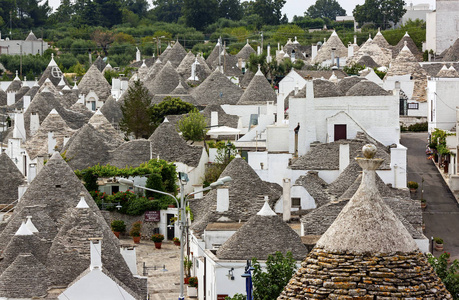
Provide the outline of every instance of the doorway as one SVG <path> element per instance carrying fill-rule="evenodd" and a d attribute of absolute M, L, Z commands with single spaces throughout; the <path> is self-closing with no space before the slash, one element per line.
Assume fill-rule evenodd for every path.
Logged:
<path fill-rule="evenodd" d="M 175 236 L 175 223 L 174 219 L 175 215 L 173 214 L 167 214 L 167 240 L 172 240 Z"/>
<path fill-rule="evenodd" d="M 337 141 L 341 139 L 347 139 L 347 125 L 345 124 L 335 124 L 334 127 L 334 141 Z"/>

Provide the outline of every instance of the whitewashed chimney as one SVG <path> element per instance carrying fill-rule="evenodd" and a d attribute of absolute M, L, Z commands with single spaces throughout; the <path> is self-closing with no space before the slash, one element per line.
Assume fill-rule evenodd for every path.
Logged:
<path fill-rule="evenodd" d="M 54 150 L 57 144 L 56 140 L 52 131 L 49 131 L 48 134 L 48 153 L 51 154 L 55 152 L 55 150 Z"/>
<path fill-rule="evenodd" d="M 348 46 L 348 57 L 352 57 L 354 54 L 354 45 L 350 44 Z"/>
<path fill-rule="evenodd" d="M 24 142 L 26 139 L 26 135 L 25 131 L 24 118 L 23 113 L 16 113 L 14 117 L 14 123 L 13 134 L 13 138 L 20 139 L 22 139 Z"/>
<path fill-rule="evenodd" d="M 349 144 L 340 144 L 339 151 L 339 171 L 340 173 L 344 171 L 345 168 L 349 165 L 350 161 L 350 149 Z"/>
<path fill-rule="evenodd" d="M 31 97 L 28 95 L 24 95 L 23 98 L 23 107 L 24 111 L 28 109 L 27 108 L 29 107 L 31 101 Z"/>
<path fill-rule="evenodd" d="M 138 275 L 137 272 L 137 267 L 136 252 L 135 245 L 123 244 L 122 243 L 120 250 L 120 252 L 128 266 L 130 270 L 133 275 Z"/>
<path fill-rule="evenodd" d="M 80 94 L 78 99 L 77 103 L 82 104 L 84 105 L 85 101 L 85 94 Z"/>
<path fill-rule="evenodd" d="M 257 46 L 257 55 L 261 55 L 261 47 L 259 46 Z"/>
<path fill-rule="evenodd" d="M 317 45 L 312 45 L 311 52 L 311 60 L 313 60 L 317 55 L 318 50 L 317 47 L 318 49 Z"/>
<path fill-rule="evenodd" d="M 69 140 L 71 138 L 69 136 L 65 136 L 63 142 L 63 146 L 65 146 Z"/>
<path fill-rule="evenodd" d="M 212 111 L 211 114 L 211 127 L 214 128 L 212 127 L 218 126 L 218 111 Z"/>
<path fill-rule="evenodd" d="M 227 188 L 221 188 L 217 189 L 217 212 L 224 212 L 228 210 L 229 208 L 229 189 Z"/>
<path fill-rule="evenodd" d="M 15 104 L 15 98 L 16 92 L 14 91 L 12 92 L 7 92 L 7 105 L 10 106 Z"/>
<path fill-rule="evenodd" d="M 30 116 L 30 128 L 31 135 L 34 135 L 37 130 L 38 130 L 40 125 L 39 124 L 39 115 L 37 113 L 33 112 L 32 112 Z"/>
<path fill-rule="evenodd" d="M 27 183 L 19 186 L 18 187 L 18 201 L 19 203 L 21 199 L 24 194 L 27 191 L 28 185 Z"/>
<path fill-rule="evenodd" d="M 29 168 L 27 180 L 28 182 L 32 182 L 32 180 L 36 177 L 37 171 L 37 164 L 35 163 L 31 163 L 29 166 Z"/>
<path fill-rule="evenodd" d="M 284 104 L 284 93 L 278 93 L 277 98 L 277 123 L 278 125 L 282 125 L 284 122 L 284 109 L 285 111 Z"/>
<path fill-rule="evenodd" d="M 289 178 L 284 178 L 283 181 L 283 219 L 286 223 L 290 220 L 291 216 L 291 192 L 290 194 L 291 186 L 291 179 Z"/>
<path fill-rule="evenodd" d="M 102 267 L 101 246 L 102 242 L 102 238 L 89 238 L 90 242 L 90 270 L 97 269 L 101 269 Z"/>
<path fill-rule="evenodd" d="M 313 99 L 314 97 L 314 93 L 313 89 L 314 87 L 313 80 L 311 79 L 306 81 L 306 98 L 309 99 Z"/>
<path fill-rule="evenodd" d="M 193 185 L 194 191 L 195 192 L 202 190 L 203 189 L 203 185 Z M 194 199 L 202 199 L 203 197 L 203 192 L 201 191 L 201 192 L 194 194 Z"/>

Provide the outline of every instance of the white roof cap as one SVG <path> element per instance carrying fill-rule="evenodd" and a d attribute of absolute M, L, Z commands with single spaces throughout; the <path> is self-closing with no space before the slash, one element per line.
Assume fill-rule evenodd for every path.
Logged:
<path fill-rule="evenodd" d="M 265 196 L 265 202 L 262 208 L 257 214 L 257 215 L 264 216 L 276 216 L 277 214 L 273 211 L 269 205 L 267 200 L 268 196 Z"/>
<path fill-rule="evenodd" d="M 89 207 L 86 201 L 85 202 L 84 194 L 82 193 L 80 193 L 80 200 L 76 207 L 77 208 L 89 208 Z"/>
<path fill-rule="evenodd" d="M 32 216 L 27 216 L 27 221 L 25 225 L 26 225 L 29 230 L 33 233 L 37 233 L 39 232 L 37 228 L 34 225 L 31 220 L 32 218 Z"/>
<path fill-rule="evenodd" d="M 21 225 L 15 234 L 16 236 L 20 236 L 33 235 L 33 233 L 26 225 L 24 221 L 23 221 Z"/>

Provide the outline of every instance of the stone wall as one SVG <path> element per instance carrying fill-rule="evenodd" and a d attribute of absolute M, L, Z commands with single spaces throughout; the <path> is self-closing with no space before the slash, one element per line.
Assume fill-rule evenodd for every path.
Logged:
<path fill-rule="evenodd" d="M 149 239 L 153 233 L 154 229 L 159 227 L 159 222 L 144 222 L 144 215 L 136 216 L 132 216 L 124 214 L 119 213 L 115 211 L 101 211 L 102 214 L 109 226 L 113 220 L 123 220 L 126 225 L 126 231 L 120 235 L 123 237 L 129 237 L 129 232 L 134 222 L 141 221 L 142 223 L 142 229 L 141 231 L 142 239 Z"/>
<path fill-rule="evenodd" d="M 423 123 L 427 122 L 427 117 L 409 116 L 400 116 L 400 125 L 402 125 L 405 127 L 407 127 L 411 125 L 419 123 Z"/>

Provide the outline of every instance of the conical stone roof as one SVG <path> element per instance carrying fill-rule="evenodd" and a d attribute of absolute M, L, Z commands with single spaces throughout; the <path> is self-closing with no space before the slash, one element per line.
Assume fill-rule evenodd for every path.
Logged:
<path fill-rule="evenodd" d="M 37 37 L 36 37 L 32 31 L 30 31 L 30 32 L 25 40 L 26 41 L 38 41 Z"/>
<path fill-rule="evenodd" d="M 350 59 L 350 63 L 355 62 L 353 63 L 357 63 L 362 57 L 367 55 L 371 57 L 374 61 L 377 64 L 381 66 L 387 66 L 390 64 L 392 57 L 391 57 L 389 52 L 384 52 L 381 47 L 376 44 L 372 39 L 368 39 L 361 47 Z"/>
<path fill-rule="evenodd" d="M 342 58 L 347 57 L 348 53 L 347 49 L 342 42 L 338 36 L 335 31 L 334 31 L 326 42 L 319 50 L 317 53 L 316 57 L 312 60 L 312 64 L 318 64 L 328 60 L 331 60 L 332 52 L 332 48 L 335 48 L 334 52 L 335 54 L 335 58 L 338 57 Z"/>
<path fill-rule="evenodd" d="M 343 295 L 349 297 L 358 297 L 362 299 L 373 299 L 377 297 L 393 297 L 451 299 L 451 296 L 428 262 L 426 256 L 420 252 L 416 244 L 407 230 L 390 208 L 386 205 L 379 194 L 375 182 L 375 171 L 383 160 L 372 158 L 371 151 L 364 150 L 367 157 L 356 160 L 363 169 L 362 183 L 357 191 L 303 262 L 300 268 L 277 299 L 319 298 L 323 299 Z"/>
<path fill-rule="evenodd" d="M 109 158 L 107 162 L 108 164 L 119 168 L 123 168 L 130 167 L 135 168 L 141 165 L 141 164 L 149 161 L 151 157 L 150 150 L 150 141 L 143 139 L 137 139 L 139 140 L 134 140 L 124 143 L 114 150 L 109 153 Z"/>
<path fill-rule="evenodd" d="M 2 106 L 6 106 L 7 104 L 7 96 L 6 92 L 2 89 L 0 87 L 0 107 Z"/>
<path fill-rule="evenodd" d="M 377 44 L 380 48 L 384 48 L 389 49 L 391 47 L 378 28 L 378 32 L 373 39 L 373 43 Z"/>
<path fill-rule="evenodd" d="M 358 83 L 353 86 L 347 91 L 346 96 L 378 96 L 391 95 L 393 91 L 387 91 L 385 90 L 377 84 L 371 81 L 367 80 Z"/>
<path fill-rule="evenodd" d="M 271 86 L 266 78 L 259 69 L 251 81 L 249 85 L 237 103 L 239 105 L 261 104 L 265 105 L 267 101 L 272 101 L 276 104 L 277 96 L 274 90 Z"/>
<path fill-rule="evenodd" d="M 248 69 L 247 69 L 240 82 L 240 86 L 244 89 L 246 89 L 249 85 L 251 81 L 255 75 L 255 73 L 254 73 Z"/>
<path fill-rule="evenodd" d="M 459 37 L 450 48 L 448 48 L 445 54 L 442 59 L 442 61 L 449 62 L 455 62 L 459 61 Z"/>
<path fill-rule="evenodd" d="M 419 50 L 414 42 L 407 32 L 393 49 L 393 58 L 396 58 L 402 50 L 405 45 L 406 41 L 406 45 L 409 49 L 416 59 L 416 61 L 422 61 L 422 54 Z"/>
<path fill-rule="evenodd" d="M 168 61 L 158 74 L 155 77 L 154 81 L 153 81 L 150 86 L 149 82 L 146 82 L 146 86 L 152 94 L 168 94 L 172 92 L 176 88 L 180 82 L 181 78 L 180 76 L 170 62 Z"/>
<path fill-rule="evenodd" d="M 448 68 L 444 65 L 440 71 L 438 72 L 437 77 L 450 78 L 455 78 L 459 77 L 459 75 L 455 68 L 451 65 L 450 68 Z"/>
<path fill-rule="evenodd" d="M 223 126 L 227 126 L 233 128 L 237 128 L 238 124 L 239 117 L 236 115 L 232 115 L 228 114 L 224 111 L 220 105 L 215 104 L 211 104 L 206 106 L 206 107 L 202 112 L 202 113 L 206 119 L 207 126 L 211 126 L 211 116 L 212 112 L 217 112 L 218 114 L 218 124 Z"/>
<path fill-rule="evenodd" d="M 104 76 L 94 64 L 93 64 L 86 73 L 81 80 L 78 85 L 79 93 L 82 94 L 87 95 L 90 91 L 94 91 L 97 95 L 101 101 L 105 101 L 111 94 L 111 86 L 107 81 Z"/>
<path fill-rule="evenodd" d="M 23 84 L 21 80 L 16 76 L 15 78 L 10 84 L 6 90 L 7 94 L 9 92 L 18 92 L 21 88 Z"/>
<path fill-rule="evenodd" d="M 236 104 L 241 97 L 243 93 L 242 89 L 233 83 L 224 75 L 217 69 L 203 82 L 197 87 L 191 91 L 192 95 L 200 105 L 219 104 L 219 105 L 226 104 Z"/>
<path fill-rule="evenodd" d="M 263 206 L 265 202 L 264 196 L 268 196 L 270 206 L 273 207 L 276 202 L 280 197 L 280 193 L 265 182 L 261 180 L 252 168 L 248 164 L 245 160 L 239 157 L 232 160 L 222 173 L 220 177 L 230 176 L 233 180 L 225 185 L 229 192 L 229 207 L 227 211 L 221 212 L 217 212 L 217 190 L 210 191 L 203 199 L 197 200 L 190 204 L 195 220 L 192 225 L 191 228 L 196 235 L 200 236 L 209 223 L 220 221 L 225 222 L 233 222 L 246 221 L 257 213 Z"/>
<path fill-rule="evenodd" d="M 111 96 L 105 101 L 104 105 L 100 108 L 100 110 L 108 121 L 112 124 L 119 124 L 123 116 L 119 103 L 115 101 L 113 97 Z"/>
<path fill-rule="evenodd" d="M 48 154 L 48 133 L 51 132 L 53 133 L 53 137 L 56 141 L 56 149 L 62 149 L 64 141 L 64 138 L 70 138 L 74 134 L 75 130 L 72 130 L 62 118 L 56 110 L 52 110 L 44 120 L 41 124 L 37 132 L 30 138 L 25 142 L 25 147 L 31 159 L 35 159 L 39 155 L 44 155 Z M 45 152 L 42 153 L 43 148 Z"/>
<path fill-rule="evenodd" d="M 247 40 L 247 42 L 244 46 L 236 55 L 236 56 L 238 59 L 240 58 L 244 60 L 248 60 L 249 59 L 251 54 L 256 52 L 248 42 Z"/>
<path fill-rule="evenodd" d="M 303 244 L 299 235 L 284 222 L 269 206 L 266 201 L 264 206 L 257 214 L 253 216 L 239 229 L 217 250 L 216 255 L 220 260 L 244 260 L 254 258 L 261 260 L 267 260 L 269 255 L 273 255 L 278 251 L 285 255 L 287 252 L 291 252 L 295 260 L 302 260 L 307 254 L 307 249 Z"/>
<path fill-rule="evenodd" d="M 202 153 L 202 148 L 188 145 L 184 139 L 178 133 L 174 125 L 167 121 L 163 121 L 150 137 L 149 140 L 151 144 L 151 157 L 154 158 L 158 157 L 170 162 L 180 162 L 189 166 L 196 167 L 199 163 Z"/>
<path fill-rule="evenodd" d="M 52 82 L 54 86 L 57 86 L 61 80 L 62 74 L 62 72 L 55 62 L 53 57 L 52 57 L 50 62 L 44 72 L 40 78 L 38 82 L 39 87 L 40 86 L 48 79 Z M 67 80 L 64 75 L 64 81 L 67 85 L 69 84 Z"/>
<path fill-rule="evenodd" d="M 95 65 L 100 72 L 103 73 L 104 70 L 107 65 L 99 55 L 95 61 L 94 61 L 93 65 Z"/>
<path fill-rule="evenodd" d="M 171 49 L 170 49 L 162 59 L 166 61 L 172 62 L 171 63 L 174 68 L 177 68 L 181 62 L 185 57 L 187 54 L 186 50 L 185 50 L 181 44 L 177 41 L 178 42 L 175 42 Z"/>
<path fill-rule="evenodd" d="M 345 95 L 349 89 L 353 87 L 356 84 L 366 79 L 356 76 L 352 76 L 350 77 L 346 77 L 340 80 L 336 85 L 337 85 L 337 89 L 339 90 L 340 94 Z"/>
<path fill-rule="evenodd" d="M 360 58 L 356 63 L 356 64 L 370 68 L 376 68 L 381 66 L 375 62 L 372 57 L 366 54 L 361 57 Z"/>
<path fill-rule="evenodd" d="M 185 79 L 189 82 L 193 82 L 198 83 L 204 81 L 212 72 L 207 64 L 203 58 L 199 54 L 196 56 L 190 51 L 177 68 L 177 72 Z M 195 77 L 191 79 L 192 71 L 192 65 L 197 61 L 198 63 L 196 66 L 195 73 Z"/>
<path fill-rule="evenodd" d="M 0 276 L 0 294 L 4 297 L 11 299 L 22 299 L 26 298 L 29 299 L 37 297 L 38 298 L 42 298 L 47 295 L 47 293 L 50 283 L 47 273 L 46 267 L 41 263 L 30 253 L 28 254 L 20 254 L 16 259 Z"/>
<path fill-rule="evenodd" d="M 8 204 L 18 199 L 18 187 L 25 183 L 25 177 L 5 152 L 0 154 L 0 174 L 2 174 L 2 179 L 0 182 L 0 204 Z"/>
<path fill-rule="evenodd" d="M 210 66 L 217 58 L 218 60 L 218 56 L 223 49 L 223 46 L 218 42 L 217 42 L 214 48 L 207 58 L 206 61 L 206 63 Z"/>
<path fill-rule="evenodd" d="M 112 125 L 106 118 L 102 113 L 102 112 L 98 110 L 91 118 L 88 123 L 92 125 L 95 129 L 104 134 L 111 137 L 111 140 L 107 140 L 108 143 L 112 145 L 116 147 L 117 147 L 125 142 L 124 141 Z"/>

